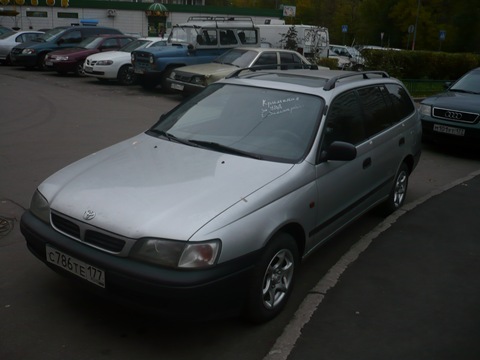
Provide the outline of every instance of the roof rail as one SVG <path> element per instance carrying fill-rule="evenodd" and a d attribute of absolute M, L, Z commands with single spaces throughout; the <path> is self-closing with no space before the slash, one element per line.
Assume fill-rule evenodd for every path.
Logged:
<path fill-rule="evenodd" d="M 261 70 L 278 70 L 280 67 L 280 70 L 303 69 L 318 70 L 318 66 L 314 64 L 308 64 L 288 63 L 283 64 L 277 64 L 263 65 L 259 65 L 243 68 L 238 69 L 227 76 L 226 77 L 227 79 L 237 77 L 244 71 L 249 71 L 253 72 Z"/>
<path fill-rule="evenodd" d="M 383 79 L 384 78 L 388 78 L 390 77 L 387 72 L 383 71 L 366 71 L 362 72 L 359 72 L 343 74 L 338 76 L 333 77 L 327 81 L 327 82 L 323 88 L 327 91 L 331 90 L 331 89 L 335 88 L 336 84 L 336 82 L 342 79 L 348 78 L 349 77 L 358 76 L 362 75 L 363 79 L 370 79 L 368 75 L 381 75 Z"/>
<path fill-rule="evenodd" d="M 253 23 L 253 19 L 250 17 L 245 16 L 243 17 L 238 17 L 212 16 L 190 16 L 187 21 L 189 22 L 194 21 L 213 21 L 217 22 L 234 21 L 248 21 Z"/>

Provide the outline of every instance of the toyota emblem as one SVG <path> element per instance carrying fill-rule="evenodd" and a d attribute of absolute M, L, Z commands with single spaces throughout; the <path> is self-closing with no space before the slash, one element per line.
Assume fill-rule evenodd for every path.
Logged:
<path fill-rule="evenodd" d="M 84 219 L 88 221 L 88 220 L 92 220 L 96 215 L 96 213 L 95 212 L 91 210 L 87 210 L 87 212 L 86 210 L 83 216 Z"/>

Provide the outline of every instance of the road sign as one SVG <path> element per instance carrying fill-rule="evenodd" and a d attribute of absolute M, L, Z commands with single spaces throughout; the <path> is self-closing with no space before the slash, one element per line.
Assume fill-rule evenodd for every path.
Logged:
<path fill-rule="evenodd" d="M 342 33 L 347 33 L 348 31 L 348 25 L 342 25 Z"/>
<path fill-rule="evenodd" d="M 446 37 L 446 31 L 444 30 L 440 30 L 439 35 L 439 39 L 442 41 L 444 41 Z"/>

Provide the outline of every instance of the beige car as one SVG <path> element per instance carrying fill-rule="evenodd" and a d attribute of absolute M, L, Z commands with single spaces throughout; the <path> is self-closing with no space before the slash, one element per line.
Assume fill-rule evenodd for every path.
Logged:
<path fill-rule="evenodd" d="M 301 68 L 311 63 L 303 56 L 295 51 L 283 49 L 252 47 L 241 47 L 232 49 L 222 54 L 210 63 L 186 66 L 177 68 L 172 72 L 168 80 L 172 90 L 186 94 L 197 92 L 212 83 L 224 78 L 239 68 L 246 68 L 256 66 L 260 66 L 273 69 L 280 68 L 280 65 L 289 65 L 294 67 Z"/>

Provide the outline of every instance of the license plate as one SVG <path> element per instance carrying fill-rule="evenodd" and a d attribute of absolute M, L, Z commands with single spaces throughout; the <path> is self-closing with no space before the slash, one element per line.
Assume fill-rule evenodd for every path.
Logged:
<path fill-rule="evenodd" d="M 105 272 L 98 268 L 83 262 L 60 251 L 53 248 L 46 244 L 46 257 L 48 262 L 60 267 L 69 272 L 94 284 L 103 288 L 105 287 Z"/>
<path fill-rule="evenodd" d="M 452 127 L 447 126 L 438 124 L 434 124 L 433 130 L 437 132 L 444 133 L 457 136 L 464 136 L 465 134 L 465 129 L 460 128 Z"/>
<path fill-rule="evenodd" d="M 84 71 L 87 72 L 93 72 L 93 67 L 88 66 L 84 66 Z"/>
<path fill-rule="evenodd" d="M 139 74 L 144 74 L 144 70 L 140 69 L 134 69 L 134 73 Z"/>
<path fill-rule="evenodd" d="M 53 62 L 51 61 L 47 61 L 45 62 L 46 66 L 52 66 L 53 64 Z"/>
<path fill-rule="evenodd" d="M 172 90 L 173 89 L 174 89 L 178 90 L 183 91 L 184 87 L 184 85 L 173 83 L 171 85 Z"/>

